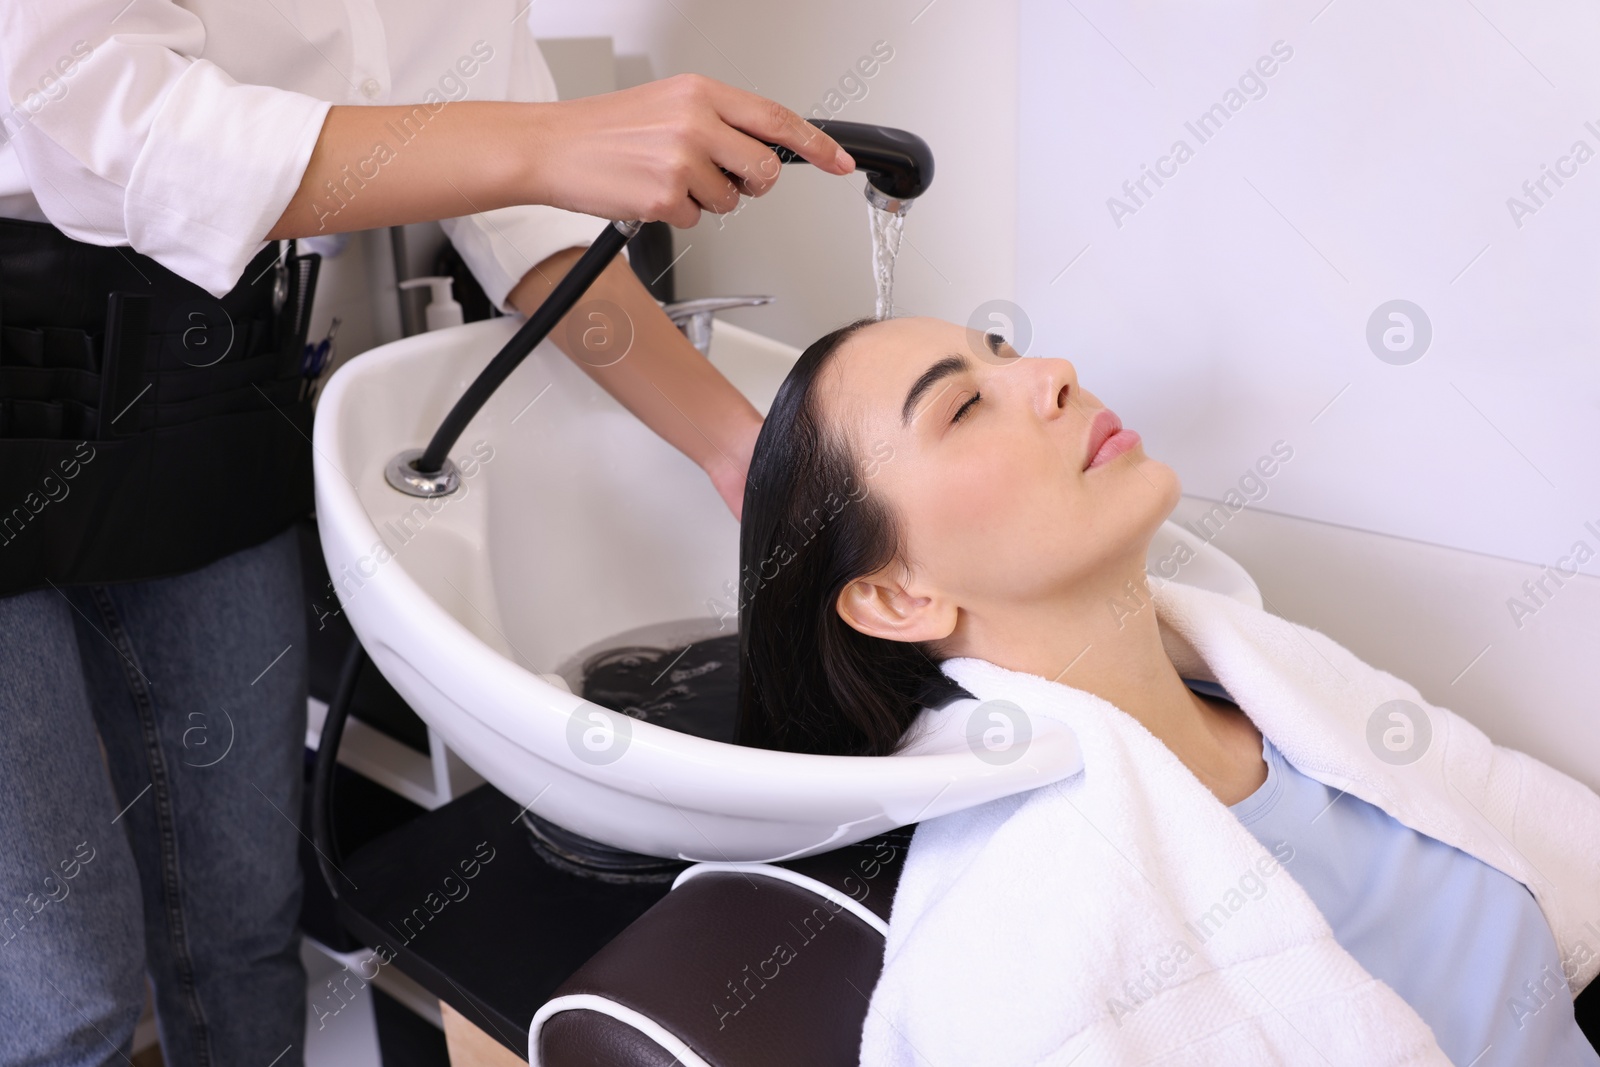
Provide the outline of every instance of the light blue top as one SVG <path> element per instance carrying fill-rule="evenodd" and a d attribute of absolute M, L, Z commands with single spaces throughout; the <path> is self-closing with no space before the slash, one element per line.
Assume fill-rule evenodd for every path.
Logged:
<path fill-rule="evenodd" d="M 1431 1028 L 1441 1048 L 1457 1067 L 1494 1067 L 1537 1064 L 1549 1067 L 1600 1067 L 1600 1058 L 1577 1026 L 1555 939 L 1535 899 L 1523 884 L 1462 851 L 1409 828 L 1370 803 L 1324 785 L 1299 771 L 1262 735 L 1268 778 L 1256 792 L 1229 808 L 1264 846 L 1282 857 L 1293 848 L 1283 865 L 1325 916 L 1337 941 L 1371 974 L 1394 989 Z M 1186 679 L 1197 691 L 1233 702 L 1219 685 Z"/>

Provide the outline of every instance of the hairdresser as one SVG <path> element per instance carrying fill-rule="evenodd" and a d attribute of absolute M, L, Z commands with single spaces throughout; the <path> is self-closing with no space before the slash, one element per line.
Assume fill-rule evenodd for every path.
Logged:
<path fill-rule="evenodd" d="M 0 1064 L 123 1064 L 151 981 L 167 1064 L 300 1064 L 306 979 L 299 958 L 299 828 L 306 706 L 306 611 L 293 523 L 311 511 L 310 408 L 300 371 L 317 263 L 293 239 L 437 219 L 495 306 L 529 314 L 610 219 L 663 220 L 681 228 L 768 190 L 781 168 L 765 141 L 784 145 L 834 175 L 854 166 L 832 140 L 775 103 L 702 77 L 683 76 L 589 99 L 558 103 L 521 0 L 261 2 L 210 0 L 21 0 L 0 5 L 0 382 Z M 634 320 L 629 358 L 604 368 L 569 353 L 628 409 L 701 465 L 736 516 L 760 415 L 680 336 L 621 259 L 590 289 Z"/>

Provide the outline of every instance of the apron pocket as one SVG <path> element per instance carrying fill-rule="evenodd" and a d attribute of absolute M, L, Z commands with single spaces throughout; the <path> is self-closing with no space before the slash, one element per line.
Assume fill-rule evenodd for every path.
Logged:
<path fill-rule="evenodd" d="M 257 399 L 257 410 L 113 440 L 0 440 L 0 596 L 46 587 L 148 579 L 186 572 L 269 538 L 312 510 L 311 413 L 305 404 L 286 411 L 273 411 Z"/>
<path fill-rule="evenodd" d="M 0 327 L 0 367 L 68 368 L 98 373 L 100 365 L 99 343 L 81 329 L 58 327 L 31 328 L 5 325 Z"/>

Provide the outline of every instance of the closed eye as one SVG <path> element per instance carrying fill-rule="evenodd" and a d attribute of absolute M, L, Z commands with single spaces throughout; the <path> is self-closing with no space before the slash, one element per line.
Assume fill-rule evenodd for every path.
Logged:
<path fill-rule="evenodd" d="M 954 414 L 951 420 L 952 424 L 957 423 L 963 419 L 970 408 L 976 404 L 981 398 L 981 392 L 975 392 L 974 396 L 962 404 Z"/>

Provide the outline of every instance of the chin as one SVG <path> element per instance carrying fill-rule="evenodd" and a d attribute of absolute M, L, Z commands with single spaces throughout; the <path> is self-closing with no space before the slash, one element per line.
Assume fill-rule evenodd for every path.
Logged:
<path fill-rule="evenodd" d="M 1181 494 L 1181 486 L 1176 471 L 1164 462 L 1146 455 L 1142 442 L 1133 449 L 1111 460 L 1107 466 L 1118 470 L 1123 481 L 1145 484 L 1153 483 L 1157 484 L 1170 483 Z"/>
<path fill-rule="evenodd" d="M 1182 492 L 1181 482 L 1175 470 L 1161 461 L 1141 456 L 1138 463 L 1129 465 L 1137 468 L 1129 471 L 1129 475 L 1147 490 L 1155 490 L 1149 493 L 1152 500 L 1151 514 L 1154 520 L 1151 527 L 1152 532 L 1172 514 L 1180 500 Z"/>

